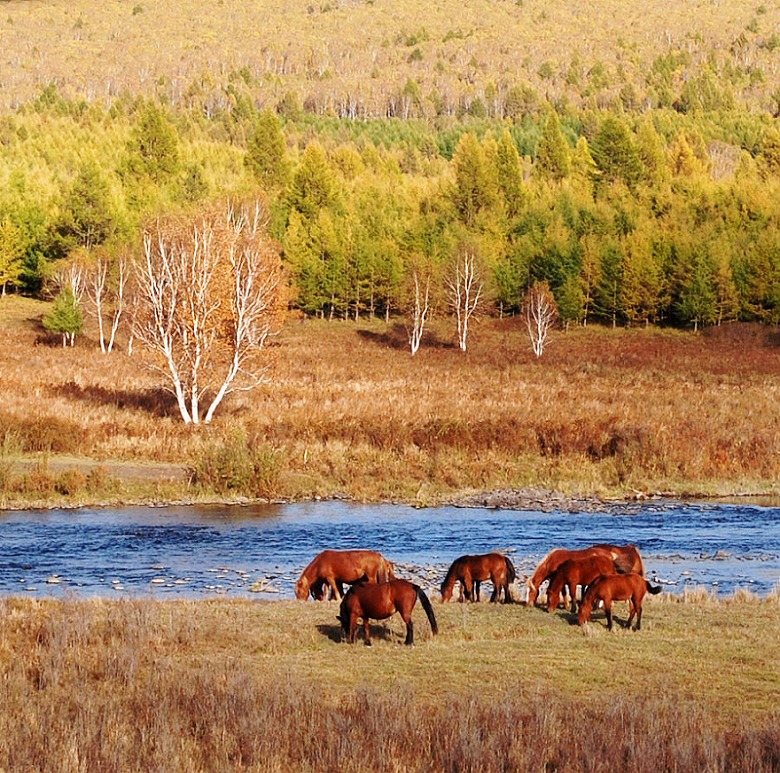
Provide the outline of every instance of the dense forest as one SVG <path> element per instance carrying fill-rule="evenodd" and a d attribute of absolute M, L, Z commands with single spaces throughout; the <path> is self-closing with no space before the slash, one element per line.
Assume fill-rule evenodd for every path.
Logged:
<path fill-rule="evenodd" d="M 414 6 L 377 1 L 310 5 L 290 1 L 288 9 L 253 19 L 234 2 L 184 9 L 193 13 L 164 46 L 149 39 L 150 29 L 174 18 L 174 8 L 116 2 L 94 16 L 78 4 L 8 3 L 2 39 L 5 63 L 0 134 L 0 282 L 4 291 L 49 295 L 66 290 L 74 267 L 115 266 L 138 251 L 141 226 L 166 214 L 197 209 L 213 199 L 262 194 L 269 203 L 271 233 L 279 244 L 289 273 L 291 307 L 311 315 L 348 318 L 406 313 L 424 278 L 433 310 L 448 311 L 453 272 L 468 254 L 487 310 L 497 315 L 515 313 L 533 283 L 548 283 L 564 324 L 640 325 L 662 323 L 694 328 L 736 319 L 780 322 L 780 89 L 773 87 L 780 54 L 780 12 L 761 4 L 749 9 L 732 2 L 695 4 L 689 24 L 668 3 L 610 3 L 597 10 L 580 2 L 558 6 L 537 2 L 442 3 L 426 15 Z"/>

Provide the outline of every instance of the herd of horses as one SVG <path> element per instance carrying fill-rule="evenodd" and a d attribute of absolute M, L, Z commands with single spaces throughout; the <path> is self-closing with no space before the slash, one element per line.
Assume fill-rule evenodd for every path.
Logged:
<path fill-rule="evenodd" d="M 369 620 L 384 620 L 398 612 L 406 626 L 405 644 L 412 645 L 414 641 L 412 610 L 419 600 L 426 614 L 433 634 L 437 634 L 438 628 L 432 604 L 423 589 L 409 580 L 396 578 L 393 564 L 378 552 L 371 550 L 324 550 L 304 569 L 294 590 L 298 599 L 340 600 L 338 617 L 343 635 L 351 644 L 355 641 L 359 622 L 362 621 L 365 643 L 370 646 Z M 657 594 L 662 589 L 646 580 L 642 558 L 634 545 L 597 544 L 584 549 L 574 550 L 559 548 L 552 551 L 542 560 L 526 583 L 526 606 L 535 606 L 542 586 L 547 582 L 546 609 L 552 613 L 563 602 L 575 613 L 580 627 L 589 621 L 595 608 L 603 606 L 609 631 L 613 628 L 612 606 L 615 601 L 627 601 L 629 609 L 628 628 L 636 616 L 635 631 L 641 628 L 643 598 L 646 593 Z M 493 552 L 485 555 L 463 555 L 451 564 L 440 587 L 442 602 L 451 601 L 457 585 L 460 590 L 460 600 L 479 601 L 481 583 L 490 581 L 493 587 L 490 602 L 513 603 L 511 588 L 517 577 L 514 565 L 503 553 Z M 577 600 L 577 587 L 581 589 L 579 606 Z M 344 585 L 351 586 L 345 594 Z"/>

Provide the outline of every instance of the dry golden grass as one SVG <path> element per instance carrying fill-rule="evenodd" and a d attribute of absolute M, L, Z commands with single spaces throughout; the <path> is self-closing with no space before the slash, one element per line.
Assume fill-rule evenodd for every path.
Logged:
<path fill-rule="evenodd" d="M 105 494 L 118 499 L 158 496 L 152 487 L 143 491 L 144 466 L 124 475 L 120 464 L 151 464 L 150 475 L 164 481 L 166 495 L 178 498 L 214 495 L 296 498 L 344 494 L 358 500 L 402 499 L 429 505 L 469 491 L 540 486 L 570 493 L 621 496 L 642 492 L 701 493 L 770 492 L 780 476 L 780 415 L 777 409 L 780 368 L 775 333 L 769 328 L 735 325 L 695 334 L 653 329 L 613 330 L 591 327 L 558 334 L 538 362 L 517 319 L 486 320 L 477 331 L 465 356 L 450 344 L 450 328 L 441 319 L 418 355 L 411 358 L 398 325 L 290 321 L 268 351 L 270 381 L 260 389 L 228 402 L 213 424 L 194 431 L 183 426 L 158 377 L 144 369 L 138 353 L 104 356 L 87 336 L 72 349 L 35 344 L 35 326 L 25 321 L 40 313 L 41 305 L 15 296 L 0 300 L 0 327 L 4 340 L 1 371 L 0 437 L 4 438 L 5 503 L 25 498 L 21 460 L 43 460 L 53 472 L 62 456 L 82 458 L 84 474 L 100 463 L 109 482 L 124 478 L 134 483 Z M 228 467 L 245 469 L 248 459 L 250 471 L 222 490 L 215 483 Z M 85 490 L 70 493 L 71 502 L 102 498 Z M 193 471 L 195 484 L 186 484 L 186 470 Z M 42 498 L 54 496 L 40 484 Z"/>
<path fill-rule="evenodd" d="M 372 648 L 339 642 L 335 603 L 268 602 L 40 601 L 5 597 L 0 602 L 0 769 L 73 771 L 318 770 L 474 771 L 555 769 L 562 770 L 774 770 L 780 761 L 780 668 L 775 645 L 780 632 L 777 599 L 690 604 L 648 601 L 642 632 L 606 631 L 600 615 L 584 629 L 569 624 L 568 614 L 551 615 L 519 605 L 434 604 L 441 633 L 432 638 L 423 613 L 416 608 L 417 645 L 403 647 L 403 627 L 398 617 L 374 627 Z"/>

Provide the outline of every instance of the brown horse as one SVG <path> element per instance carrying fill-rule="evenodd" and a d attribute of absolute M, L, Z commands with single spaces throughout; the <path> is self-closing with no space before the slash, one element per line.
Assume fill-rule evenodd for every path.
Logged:
<path fill-rule="evenodd" d="M 414 645 L 414 631 L 412 617 L 412 612 L 418 597 L 426 613 L 433 633 L 437 635 L 438 629 L 432 605 L 423 590 L 418 586 L 404 579 L 394 579 L 388 582 L 373 584 L 363 582 L 353 585 L 344 597 L 341 603 L 338 618 L 349 643 L 354 643 L 358 619 L 362 619 L 366 646 L 370 646 L 369 619 L 385 619 L 391 617 L 395 612 L 399 612 L 407 628 L 405 645 Z"/>
<path fill-rule="evenodd" d="M 572 613 L 577 611 L 576 596 L 576 590 L 578 585 L 582 587 L 582 599 L 585 595 L 587 586 L 602 575 L 616 574 L 615 563 L 611 557 L 595 553 L 591 555 L 565 561 L 558 567 L 550 580 L 547 592 L 547 608 L 550 613 L 559 607 L 562 592 L 568 587 Z"/>
<path fill-rule="evenodd" d="M 630 627 L 635 614 L 636 618 L 635 630 L 640 630 L 642 614 L 642 601 L 646 592 L 657 594 L 661 592 L 661 586 L 653 586 L 641 575 L 637 573 L 607 575 L 600 577 L 590 585 L 580 607 L 577 623 L 581 626 L 590 619 L 592 611 L 599 601 L 603 602 L 607 620 L 607 629 L 612 631 L 612 602 L 627 600 L 629 604 L 629 615 L 626 627 Z"/>
<path fill-rule="evenodd" d="M 549 553 L 539 564 L 533 575 L 526 581 L 527 593 L 527 605 L 531 606 L 535 604 L 541 586 L 546 580 L 550 580 L 558 567 L 566 560 L 580 558 L 596 554 L 612 558 L 615 563 L 616 570 L 623 573 L 634 572 L 644 575 L 644 566 L 638 550 L 634 545 L 621 546 L 606 544 L 598 544 L 587 548 L 578 550 L 570 550 L 562 548 L 555 549 Z"/>
<path fill-rule="evenodd" d="M 465 599 L 479 601 L 479 590 L 481 582 L 489 580 L 493 583 L 493 592 L 489 601 L 496 602 L 500 599 L 502 590 L 504 603 L 511 603 L 510 585 L 516 578 L 515 568 L 510 559 L 499 553 L 494 552 L 483 555 L 469 555 L 461 556 L 452 563 L 441 586 L 442 602 L 448 602 L 452 596 L 455 584 L 460 581 Z"/>
<path fill-rule="evenodd" d="M 328 588 L 332 598 L 341 599 L 344 593 L 343 583 L 352 584 L 363 578 L 372 583 L 383 582 L 393 579 L 394 575 L 393 565 L 378 552 L 369 550 L 326 550 L 319 553 L 304 570 L 296 584 L 295 592 L 298 599 L 306 600 L 310 592 L 316 600 L 323 600 L 327 595 Z"/>

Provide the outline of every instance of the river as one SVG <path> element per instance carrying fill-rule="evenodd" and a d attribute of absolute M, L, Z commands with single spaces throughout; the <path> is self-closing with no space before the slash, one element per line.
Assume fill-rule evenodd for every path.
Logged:
<path fill-rule="evenodd" d="M 444 507 L 425 509 L 393 505 L 364 505 L 332 501 L 300 504 L 205 507 L 184 506 L 0 512 L 0 594 L 77 598 L 96 596 L 106 597 L 203 598 L 218 596 L 276 599 L 293 597 L 294 583 L 303 567 L 322 549 L 372 548 L 380 551 L 396 563 L 398 573 L 434 590 L 452 560 L 465 553 L 508 551 L 522 579 L 554 547 L 580 548 L 597 542 L 636 543 L 644 558 L 648 577 L 664 584 L 664 591 L 679 593 L 686 587 L 702 587 L 726 596 L 743 587 L 763 596 L 778 589 L 780 578 L 780 508 L 738 504 L 689 504 L 677 502 L 648 502 L 623 510 L 592 513 L 545 512 Z"/>

